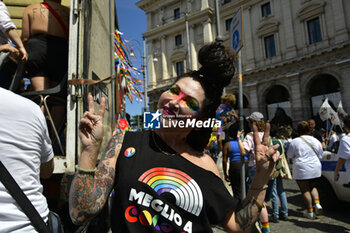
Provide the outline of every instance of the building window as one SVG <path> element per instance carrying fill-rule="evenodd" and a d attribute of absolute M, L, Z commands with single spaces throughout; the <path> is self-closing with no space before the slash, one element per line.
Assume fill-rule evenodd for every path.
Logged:
<path fill-rule="evenodd" d="M 264 4 L 261 6 L 262 13 L 262 17 L 266 17 L 271 14 L 271 7 L 270 2 L 268 2 Z"/>
<path fill-rule="evenodd" d="M 179 76 L 183 74 L 184 74 L 184 63 L 182 60 L 181 62 L 177 62 L 176 64 L 176 68 L 177 76 Z"/>
<path fill-rule="evenodd" d="M 180 18 L 180 8 L 176 8 L 174 11 L 174 20 Z"/>
<path fill-rule="evenodd" d="M 274 35 L 270 35 L 272 36 L 268 36 L 264 38 L 265 46 L 265 52 L 266 58 L 270 58 L 271 57 L 276 56 L 275 42 Z"/>
<path fill-rule="evenodd" d="M 308 21 L 307 22 L 308 31 L 309 39 L 309 43 L 311 44 L 316 43 L 322 40 L 319 17 L 316 18 Z"/>
<path fill-rule="evenodd" d="M 230 29 L 230 25 L 232 21 L 232 18 L 225 20 L 225 27 L 226 31 L 229 31 Z"/>
<path fill-rule="evenodd" d="M 180 35 L 176 35 L 175 38 L 175 45 L 177 46 L 182 45 L 182 36 Z"/>
<path fill-rule="evenodd" d="M 222 0 L 222 5 L 226 4 L 232 1 L 233 0 Z"/>

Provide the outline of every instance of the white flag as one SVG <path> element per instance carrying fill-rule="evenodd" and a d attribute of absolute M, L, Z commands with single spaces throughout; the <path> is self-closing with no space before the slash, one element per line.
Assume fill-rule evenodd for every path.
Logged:
<path fill-rule="evenodd" d="M 322 121 L 326 121 L 324 120 L 330 119 L 329 110 L 331 107 L 328 102 L 328 98 L 326 98 L 322 104 L 319 111 L 320 118 Z"/>
<path fill-rule="evenodd" d="M 334 125 L 340 125 L 340 121 L 337 112 L 335 112 L 329 104 L 328 102 L 328 98 L 327 97 L 321 106 L 319 111 L 320 119 L 323 121 L 330 119 L 333 126 Z"/>
<path fill-rule="evenodd" d="M 342 101 L 340 100 L 337 108 L 337 112 L 339 117 L 342 118 L 343 118 L 348 115 L 343 108 Z"/>

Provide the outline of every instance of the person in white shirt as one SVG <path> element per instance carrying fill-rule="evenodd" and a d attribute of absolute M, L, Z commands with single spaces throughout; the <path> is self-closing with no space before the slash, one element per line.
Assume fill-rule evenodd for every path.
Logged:
<path fill-rule="evenodd" d="M 40 178 L 49 178 L 53 171 L 54 166 L 53 157 L 54 156 L 48 132 L 45 118 L 38 105 L 33 102 L 10 91 L 0 88 L 0 110 L 1 114 L 0 127 L 0 157 L 2 162 L 12 176 L 36 209 L 45 222 L 47 222 L 49 211 L 47 201 L 43 194 L 43 187 L 40 182 Z M 31 233 L 37 232 L 32 225 L 29 219 L 0 181 L 0 232 L 22 232 Z"/>
<path fill-rule="evenodd" d="M 18 50 L 21 55 L 21 58 L 23 61 L 27 61 L 28 56 L 21 39 L 20 38 L 16 30 L 17 29 L 15 25 L 12 21 L 6 6 L 1 0 L 0 3 L 0 44 L 7 44 L 14 43 L 17 47 Z"/>
<path fill-rule="evenodd" d="M 346 135 L 345 135 L 341 138 L 339 147 L 337 155 L 338 159 L 336 167 L 334 174 L 334 180 L 338 182 L 339 176 L 339 172 L 343 166 L 343 164 L 345 164 L 346 172 L 347 170 L 348 183 L 349 184 L 345 185 L 350 187 L 350 116 L 346 116 L 344 119 L 344 131 Z"/>
<path fill-rule="evenodd" d="M 302 121 L 297 124 L 297 132 L 300 136 L 292 140 L 288 148 L 287 154 L 289 159 L 290 157 L 293 161 L 293 179 L 295 179 L 302 193 L 303 198 L 306 209 L 303 214 L 306 218 L 314 219 L 314 215 L 313 202 L 315 205 L 315 211 L 317 215 L 322 215 L 322 207 L 320 204 L 318 191 L 316 187 L 317 185 L 317 178 L 321 177 L 321 164 L 320 160 L 323 155 L 322 143 L 314 137 L 309 135 L 310 133 L 310 127 L 308 122 Z"/>

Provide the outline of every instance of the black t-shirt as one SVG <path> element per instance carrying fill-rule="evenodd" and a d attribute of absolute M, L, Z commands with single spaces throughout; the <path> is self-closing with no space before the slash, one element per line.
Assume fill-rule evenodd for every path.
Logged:
<path fill-rule="evenodd" d="M 222 224 L 226 218 L 227 214 L 235 208 L 237 203 L 228 192 L 221 179 L 211 172 L 197 166 L 187 160 L 180 155 L 165 155 L 156 147 L 154 140 L 163 151 L 174 153 L 155 133 L 152 137 L 152 132 L 127 132 L 118 159 L 116 167 L 115 190 L 115 197 L 113 204 L 111 218 L 112 231 L 125 233 L 160 232 L 195 232 L 199 233 L 212 232 L 211 225 Z"/>

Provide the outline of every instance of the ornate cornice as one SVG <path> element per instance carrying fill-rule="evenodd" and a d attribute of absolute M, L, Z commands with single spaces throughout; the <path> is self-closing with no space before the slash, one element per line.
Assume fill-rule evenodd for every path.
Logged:
<path fill-rule="evenodd" d="M 298 11 L 297 16 L 301 22 L 305 20 L 310 19 L 324 13 L 324 8 L 326 4 L 324 1 L 320 0 L 316 0 L 309 2 L 305 3 L 299 11 Z"/>

